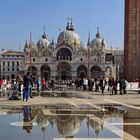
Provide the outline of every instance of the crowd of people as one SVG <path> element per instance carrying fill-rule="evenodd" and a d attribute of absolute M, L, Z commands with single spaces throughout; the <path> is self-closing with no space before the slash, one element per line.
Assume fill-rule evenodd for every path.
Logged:
<path fill-rule="evenodd" d="M 23 101 L 28 101 L 28 99 L 33 97 L 32 94 L 32 88 L 35 88 L 38 92 L 46 90 L 52 90 L 50 91 L 57 90 L 65 90 L 90 91 L 101 92 L 104 96 L 105 90 L 106 88 L 110 95 L 115 95 L 119 94 L 124 95 L 122 94 L 127 94 L 126 88 L 128 84 L 127 80 L 125 78 L 115 79 L 113 77 L 109 77 L 109 78 L 107 81 L 105 77 L 100 78 L 102 79 L 96 78 L 84 78 L 68 80 L 58 80 L 50 79 L 52 80 L 47 80 L 44 78 L 37 77 L 36 80 L 33 79 L 31 74 L 29 73 L 31 72 L 27 72 L 27 74 L 23 76 L 19 75 L 16 79 L 14 78 L 13 78 L 10 80 L 0 80 L 0 89 L 4 91 L 2 92 L 10 98 L 8 99 L 17 99 L 17 97 L 21 97 Z M 7 91 L 9 90 L 12 91 L 12 95 L 10 96 Z M 138 89 L 140 87 L 140 83 L 139 81 L 139 85 Z"/>

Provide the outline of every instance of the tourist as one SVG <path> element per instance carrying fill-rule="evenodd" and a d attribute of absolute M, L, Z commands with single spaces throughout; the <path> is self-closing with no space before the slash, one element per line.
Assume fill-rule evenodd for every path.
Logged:
<path fill-rule="evenodd" d="M 103 96 L 104 94 L 104 90 L 107 83 L 104 77 L 100 80 L 100 83 L 99 83 Z"/>
<path fill-rule="evenodd" d="M 27 102 L 30 96 L 30 91 L 31 81 L 31 77 L 29 72 L 27 72 L 27 73 L 24 77 L 24 87 L 23 98 L 23 102 L 25 99 Z"/>
<path fill-rule="evenodd" d="M 83 80 L 83 90 L 86 90 L 88 85 L 88 80 L 89 79 L 85 78 Z"/>
<path fill-rule="evenodd" d="M 37 87 L 37 91 L 39 92 L 40 91 L 41 83 L 40 77 L 38 77 L 36 81 Z"/>
<path fill-rule="evenodd" d="M 110 95 L 114 94 L 113 93 L 113 86 L 112 81 L 112 77 L 110 77 L 108 81 L 108 87 Z"/>

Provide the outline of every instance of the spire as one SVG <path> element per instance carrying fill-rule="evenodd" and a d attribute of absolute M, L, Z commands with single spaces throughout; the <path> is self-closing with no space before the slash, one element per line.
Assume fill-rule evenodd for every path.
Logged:
<path fill-rule="evenodd" d="M 69 20 L 67 23 L 66 30 L 70 30 Z"/>
<path fill-rule="evenodd" d="M 68 22 L 67 23 L 66 30 L 74 31 L 74 27 L 72 23 L 72 17 L 67 17 Z"/>
<path fill-rule="evenodd" d="M 54 45 L 54 41 L 52 37 L 52 41 L 51 44 Z"/>
<path fill-rule="evenodd" d="M 28 43 L 26 39 L 25 45 L 27 45 L 28 47 Z"/>
<path fill-rule="evenodd" d="M 44 24 L 43 31 L 44 29 L 43 33 L 42 38 L 48 38 L 46 36 L 45 29 L 46 29 Z"/>
<path fill-rule="evenodd" d="M 97 27 L 97 31 L 96 36 L 98 38 L 100 38 L 99 27 Z"/>
<path fill-rule="evenodd" d="M 101 43 L 102 43 L 103 46 L 105 46 L 104 38 L 103 38 Z"/>
<path fill-rule="evenodd" d="M 24 51 L 25 53 L 26 48 L 28 48 L 28 44 L 27 39 L 24 46 Z"/>
<path fill-rule="evenodd" d="M 72 19 L 73 20 L 71 16 L 70 20 L 71 24 L 70 25 L 70 30 L 74 31 L 74 27 L 72 23 Z"/>

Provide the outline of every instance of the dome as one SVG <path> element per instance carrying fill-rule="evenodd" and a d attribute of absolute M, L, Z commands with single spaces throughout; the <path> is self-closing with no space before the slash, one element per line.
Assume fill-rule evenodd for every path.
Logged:
<path fill-rule="evenodd" d="M 66 27 L 66 30 L 60 33 L 57 40 L 57 44 L 60 44 L 64 41 L 68 43 L 68 44 L 73 46 L 80 47 L 80 37 L 74 30 L 74 28 L 71 22 L 71 25 L 69 25 L 69 22 Z"/>
<path fill-rule="evenodd" d="M 38 50 L 40 50 L 44 48 L 47 48 L 50 44 L 50 42 L 47 38 L 45 32 L 44 32 L 41 39 L 37 42 L 37 46 Z"/>
<path fill-rule="evenodd" d="M 96 38 L 91 41 L 91 48 L 97 47 L 98 48 L 99 48 L 104 46 L 105 48 L 106 44 L 104 39 L 100 37 L 100 35 L 99 31 L 97 31 L 96 36 Z"/>
<path fill-rule="evenodd" d="M 32 52 L 37 52 L 37 50 L 36 50 L 34 42 L 32 42 L 28 44 L 26 40 L 26 42 L 24 48 L 24 52 L 27 54 L 31 53 L 30 52 L 30 47 L 32 50 Z"/>

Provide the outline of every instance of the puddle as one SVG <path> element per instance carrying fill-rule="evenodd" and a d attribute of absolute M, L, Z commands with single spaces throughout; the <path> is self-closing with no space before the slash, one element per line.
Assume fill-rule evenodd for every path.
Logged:
<path fill-rule="evenodd" d="M 125 139 L 125 137 L 133 136 L 140 140 L 140 133 L 139 135 L 140 125 L 140 112 L 136 110 L 133 110 L 129 108 L 126 108 L 120 105 L 115 104 L 111 105 L 97 105 L 93 107 L 87 104 L 83 104 L 75 108 L 66 104 L 61 105 L 53 105 L 41 107 L 37 107 L 33 106 L 30 107 L 26 106 L 22 108 L 14 108 L 8 109 L 6 108 L 0 109 L 0 133 L 1 139 L 10 140 L 20 139 L 21 140 L 32 140 L 37 139 L 42 140 L 46 139 L 50 140 L 54 140 L 56 139 L 61 140 L 62 138 L 74 140 L 74 138 L 84 138 L 88 140 L 88 138 L 100 138 L 113 139 L 117 138 L 121 139 Z M 119 130 L 119 135 L 116 130 Z M 102 111 L 101 108 L 105 108 Z"/>

